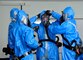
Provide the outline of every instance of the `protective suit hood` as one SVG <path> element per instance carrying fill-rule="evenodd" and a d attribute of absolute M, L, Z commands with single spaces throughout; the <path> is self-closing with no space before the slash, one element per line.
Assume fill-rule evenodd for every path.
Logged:
<path fill-rule="evenodd" d="M 20 10 L 16 8 L 12 8 L 14 9 L 11 9 L 10 14 L 11 20 L 16 20 L 18 11 Z"/>
<path fill-rule="evenodd" d="M 72 19 L 73 17 L 74 19 L 74 13 L 73 9 L 69 6 L 70 7 L 66 7 L 63 11 L 64 14 L 68 14 L 68 18 Z"/>
<path fill-rule="evenodd" d="M 46 11 L 44 9 L 40 14 L 40 19 L 42 19 L 42 15 L 45 14 Z"/>
<path fill-rule="evenodd" d="M 17 16 L 17 21 L 18 23 L 23 22 L 25 24 L 26 24 L 28 16 L 23 10 L 20 10 Z"/>

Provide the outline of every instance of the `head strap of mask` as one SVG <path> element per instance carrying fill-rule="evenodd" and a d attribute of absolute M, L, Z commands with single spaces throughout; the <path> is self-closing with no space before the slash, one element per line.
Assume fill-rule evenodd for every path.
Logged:
<path fill-rule="evenodd" d="M 28 13 L 27 16 L 28 16 L 27 21 L 27 26 L 31 27 L 29 17 Z"/>

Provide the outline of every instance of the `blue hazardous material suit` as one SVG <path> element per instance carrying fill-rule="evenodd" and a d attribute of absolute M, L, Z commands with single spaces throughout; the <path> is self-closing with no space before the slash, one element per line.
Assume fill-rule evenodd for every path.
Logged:
<path fill-rule="evenodd" d="M 14 33 L 11 35 L 12 37 L 16 41 L 14 42 L 14 52 L 17 57 L 21 57 L 22 55 L 24 55 L 24 57 L 22 57 L 20 60 L 34 60 L 34 55 L 32 53 L 29 54 L 30 51 L 31 51 L 31 49 L 34 49 L 38 47 L 38 42 L 35 40 L 35 38 L 34 38 L 34 31 L 25 24 L 24 24 L 25 23 L 24 20 L 26 20 L 27 21 L 27 14 L 25 12 L 21 10 L 19 12 L 17 16 L 17 21 L 16 21 L 16 24 L 17 26 L 15 27 L 15 29 L 12 31 Z M 25 56 L 26 55 L 26 56 Z"/>
<path fill-rule="evenodd" d="M 83 60 L 83 54 L 79 55 L 81 56 L 78 56 L 77 60 Z"/>
<path fill-rule="evenodd" d="M 10 32 L 14 29 L 16 20 L 17 20 L 16 17 L 17 14 L 19 10 L 17 8 L 13 8 L 12 10 L 11 8 L 10 15 L 11 21 L 8 28 L 8 44 L 9 48 L 13 49 L 14 47 L 14 43 L 13 45 L 14 41 L 15 40 L 13 40 L 11 35 L 9 34 L 13 34 Z M 10 60 L 12 60 L 12 55 L 10 55 Z"/>
<path fill-rule="evenodd" d="M 11 38 L 10 33 L 11 35 L 11 30 L 15 27 L 16 17 L 17 14 L 19 10 L 17 8 L 13 8 L 12 10 L 11 8 L 10 15 L 11 21 L 8 28 L 8 45 L 12 50 L 14 45 L 13 44 L 13 40 Z"/>
<path fill-rule="evenodd" d="M 57 25 L 51 24 L 49 27 L 50 32 L 52 32 L 54 34 L 63 34 L 63 35 L 69 42 L 70 44 L 74 39 L 76 41 L 79 46 L 80 44 L 80 39 L 76 25 L 76 21 L 74 19 L 74 13 L 71 7 L 68 7 L 64 9 L 63 12 L 64 14 L 68 14 L 67 18 L 70 20 L 65 20 L 64 22 L 60 24 L 60 21 L 61 15 L 53 11 L 51 13 L 53 17 L 57 19 L 58 23 Z M 73 51 L 68 49 L 64 46 L 63 45 L 62 54 L 62 60 L 76 60 L 76 53 Z M 69 45 L 68 44 L 63 38 L 63 42 L 65 45 Z M 75 43 L 73 43 L 72 46 L 75 46 Z M 56 23 L 56 22 L 55 21 L 55 23 Z"/>
<path fill-rule="evenodd" d="M 37 60 L 59 60 L 59 56 L 58 47 L 57 48 L 56 44 L 53 44 L 55 43 L 48 41 L 50 42 L 45 41 L 41 43 L 43 44 L 43 46 L 37 49 L 37 54 L 36 52 Z M 47 38 L 46 37 L 46 31 L 44 25 L 43 26 L 42 22 L 39 24 L 35 24 L 34 22 L 38 19 L 37 16 L 35 16 L 30 19 L 30 20 L 32 28 L 36 27 L 37 25 L 39 27 L 37 31 L 36 30 L 38 37 L 39 42 L 40 41 L 45 39 L 49 39 Z M 54 36 L 53 34 L 49 32 L 49 31 L 48 29 L 48 33 L 51 40 L 55 40 L 56 36 L 55 38 L 55 34 Z M 40 18 L 42 21 L 41 17 L 45 12 L 46 11 L 42 11 L 40 14 Z"/>

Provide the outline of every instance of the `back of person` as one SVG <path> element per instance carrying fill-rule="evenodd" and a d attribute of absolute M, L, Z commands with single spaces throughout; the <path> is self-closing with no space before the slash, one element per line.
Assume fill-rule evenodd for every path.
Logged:
<path fill-rule="evenodd" d="M 27 52 L 31 50 L 31 48 L 27 46 L 26 42 L 25 44 L 26 33 L 31 31 L 33 29 L 31 29 L 23 24 L 18 26 L 14 29 L 14 35 L 16 36 L 15 39 L 15 53 L 17 56 L 21 56 L 22 55 L 27 51 Z M 28 36 L 27 37 L 28 39 Z M 18 52 L 19 52 L 19 53 L 18 54 Z"/>
<path fill-rule="evenodd" d="M 11 21 L 8 27 L 8 46 L 12 51 L 14 47 L 14 39 L 12 37 L 12 32 L 15 27 L 17 18 L 17 14 L 19 10 L 20 9 L 14 8 L 12 8 L 10 12 L 10 15 Z M 12 60 L 13 56 L 13 54 L 10 54 L 10 60 Z"/>
<path fill-rule="evenodd" d="M 67 21 L 62 23 L 62 25 L 65 25 L 66 27 L 66 32 L 63 34 L 66 39 L 68 39 L 68 40 L 70 43 L 74 40 L 78 40 L 79 38 L 79 40 L 81 39 L 77 36 L 79 36 L 78 33 L 76 25 L 69 20 Z M 66 40 L 63 40 L 63 44 L 64 42 Z"/>
<path fill-rule="evenodd" d="M 12 49 L 13 49 L 13 45 L 12 45 L 14 41 L 14 39 L 13 41 L 11 37 L 12 29 L 14 29 L 15 25 L 16 25 L 17 15 L 17 14 L 19 10 L 17 8 L 13 8 L 12 10 L 11 8 L 10 15 L 11 21 L 8 28 L 8 46 Z"/>
<path fill-rule="evenodd" d="M 16 27 L 14 28 L 12 36 L 13 36 L 15 42 L 14 43 L 14 52 L 17 58 L 18 56 L 18 59 L 23 60 L 28 60 L 26 59 L 30 60 L 34 60 L 33 53 L 32 55 L 31 49 L 36 49 L 38 47 L 38 43 L 35 39 L 33 33 L 34 35 L 34 31 L 30 28 L 27 26 L 27 15 L 24 11 L 20 10 L 17 16 L 17 20 L 18 19 L 16 23 Z"/>

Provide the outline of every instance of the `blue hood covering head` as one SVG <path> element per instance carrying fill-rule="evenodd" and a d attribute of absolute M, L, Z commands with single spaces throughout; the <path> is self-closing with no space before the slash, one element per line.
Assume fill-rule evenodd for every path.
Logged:
<path fill-rule="evenodd" d="M 20 22 L 22 21 L 23 17 L 23 16 L 28 17 L 28 16 L 23 10 L 19 10 L 19 12 L 17 16 L 17 22 L 21 23 Z"/>
<path fill-rule="evenodd" d="M 18 11 L 20 10 L 16 8 L 12 8 L 14 9 L 11 9 L 10 13 L 10 17 L 13 19 L 16 19 Z"/>
<path fill-rule="evenodd" d="M 66 7 L 63 11 L 64 14 L 68 14 L 68 18 L 72 18 L 70 19 L 74 18 L 74 14 L 75 14 L 72 8 L 69 6 L 70 7 Z"/>
<path fill-rule="evenodd" d="M 41 20 L 43 13 L 44 15 L 46 11 L 44 9 L 40 14 L 40 18 Z"/>

